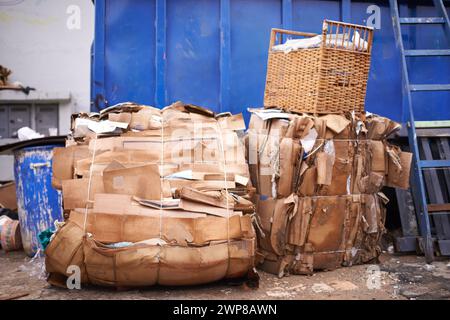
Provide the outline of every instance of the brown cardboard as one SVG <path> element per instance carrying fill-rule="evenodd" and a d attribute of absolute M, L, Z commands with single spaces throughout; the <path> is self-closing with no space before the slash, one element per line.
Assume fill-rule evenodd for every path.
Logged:
<path fill-rule="evenodd" d="M 298 194 L 303 196 L 307 196 L 314 195 L 316 191 L 317 179 L 317 170 L 316 166 L 312 166 L 305 170 L 305 171 L 302 177 L 302 181 L 299 188 Z"/>
<path fill-rule="evenodd" d="M 82 144 L 87 153 L 80 157 L 74 157 L 66 147 L 58 158 L 66 158 L 55 165 L 56 177 L 62 181 L 64 208 L 72 210 L 68 221 L 56 234 L 47 251 L 47 269 L 50 273 L 49 282 L 56 285 L 64 285 L 67 267 L 73 262 L 83 269 L 83 282 L 103 285 L 126 286 L 202 284 L 224 278 L 243 277 L 254 266 L 255 236 L 252 221 L 254 206 L 250 200 L 255 195 L 245 158 L 245 146 L 236 132 L 246 129 L 242 115 L 217 114 L 205 108 L 177 102 L 163 110 L 127 103 L 112 107 L 98 114 L 80 114 L 74 117 L 89 119 L 84 123 L 95 124 L 99 129 L 107 125 L 104 120 L 120 122 L 120 130 L 98 135 L 91 131 L 92 126 L 79 126 L 75 136 L 70 136 L 66 144 L 69 148 Z M 286 127 L 286 123 L 274 121 L 276 127 Z"/>
<path fill-rule="evenodd" d="M 329 114 L 321 117 L 319 118 L 326 121 L 326 126 L 336 134 L 340 134 L 351 122 L 343 116 L 334 114 Z"/>
<path fill-rule="evenodd" d="M 129 124 L 131 129 L 140 130 L 144 130 L 149 129 L 149 126 L 151 118 L 153 114 L 153 110 L 149 109 L 142 109 L 137 112 L 131 114 L 131 118 Z"/>
<path fill-rule="evenodd" d="M 226 117 L 222 117 L 218 118 L 218 123 L 220 124 L 220 128 L 223 129 L 227 129 L 236 131 L 239 130 L 245 130 L 246 128 L 242 113 L 241 113 L 239 114 L 238 114 Z"/>
<path fill-rule="evenodd" d="M 346 140 L 334 140 L 334 145 L 335 155 L 333 164 L 332 168 L 331 181 L 330 185 L 322 185 L 317 193 L 320 195 L 345 195 L 351 192 L 351 183 L 354 177 L 352 177 L 353 173 L 353 150 L 352 143 Z M 326 171 L 328 174 L 328 168 Z"/>
<path fill-rule="evenodd" d="M 182 215 L 165 210 L 161 214 L 147 215 L 145 216 L 132 213 L 118 214 L 99 213 L 89 210 L 87 214 L 86 231 L 94 235 L 97 240 L 106 243 L 131 242 L 135 243 L 149 239 L 162 237 L 163 240 L 169 243 L 182 246 L 193 245 L 200 246 L 207 245 L 213 241 L 221 241 L 231 239 L 251 238 L 255 236 L 251 223 L 251 218 L 249 215 L 241 216 L 235 215 L 228 218 L 209 216 Z M 83 228 L 86 212 L 82 210 L 71 211 L 70 220 Z"/>
<path fill-rule="evenodd" d="M 185 247 L 165 245 L 137 244 L 133 246 L 117 249 L 111 249 L 90 237 L 85 238 L 82 228 L 70 221 L 59 230 L 46 249 L 46 270 L 51 273 L 55 273 L 65 276 L 70 276 L 68 266 L 73 265 L 78 265 L 82 271 L 81 283 L 89 282 L 97 285 L 116 286 L 148 286 L 157 284 L 166 285 L 185 285 L 200 284 L 227 278 L 244 277 L 253 264 L 255 247 L 254 240 L 249 239 L 220 243 L 202 247 Z"/>
<path fill-rule="evenodd" d="M 295 167 L 301 165 L 299 164 L 301 157 L 301 148 L 298 140 L 294 140 L 290 138 L 285 138 L 281 141 L 280 148 L 280 177 L 278 183 L 278 188 L 277 192 L 279 196 L 284 197 L 290 195 L 293 191 L 293 185 L 294 171 Z"/>
<path fill-rule="evenodd" d="M 167 201 L 155 201 L 141 200 L 137 199 L 138 203 L 145 206 L 156 209 L 164 208 L 166 210 L 181 210 L 191 212 L 197 212 L 227 218 L 237 213 L 234 210 L 234 203 L 230 202 L 230 206 L 227 208 L 223 208 L 202 203 L 193 201 L 186 199 L 175 199 Z M 166 206 L 165 202 L 170 202 Z"/>
<path fill-rule="evenodd" d="M 0 208 L 7 208 L 11 210 L 17 210 L 16 186 L 14 182 L 9 182 L 11 183 L 7 183 L 0 186 Z"/>
<path fill-rule="evenodd" d="M 159 170 L 157 164 L 150 164 L 136 167 L 111 170 L 105 170 L 103 173 L 103 178 L 104 188 L 106 193 L 124 194 L 137 196 L 137 197 L 150 200 L 161 198 L 161 184 Z"/>
<path fill-rule="evenodd" d="M 287 273 L 302 274 L 308 274 L 316 270 L 324 270 L 334 269 L 344 265 L 349 265 L 367 262 L 377 258 L 381 251 L 379 243 L 381 236 L 385 231 L 384 226 L 385 213 L 383 205 L 383 199 L 376 195 L 360 195 L 309 197 L 298 197 L 297 210 L 292 211 L 292 207 L 286 207 L 280 216 L 288 217 L 286 224 L 277 224 L 282 227 L 276 228 L 277 236 L 267 235 L 268 224 L 264 227 L 265 237 L 259 236 L 258 238 L 261 269 L 282 276 Z M 257 211 L 263 222 L 274 218 L 267 212 L 274 212 L 274 206 L 269 206 L 276 200 L 271 200 L 262 202 L 261 211 Z M 274 239 L 274 243 L 282 244 L 282 249 L 272 245 L 266 239 Z M 284 199 L 278 199 L 275 201 L 280 203 Z M 287 244 L 283 244 L 284 239 L 287 239 Z M 265 210 L 268 206 L 271 210 Z"/>
<path fill-rule="evenodd" d="M 291 114 L 287 117 L 280 111 L 273 117 L 253 109 L 247 143 L 250 147 L 250 139 L 257 139 L 256 150 L 248 150 L 247 158 L 257 161 L 250 164 L 251 182 L 257 186 L 257 201 L 258 261 L 262 269 L 282 276 L 288 273 L 309 274 L 316 270 L 327 270 L 375 260 L 380 254 L 380 240 L 384 230 L 385 198 L 378 194 L 384 185 L 404 185 L 403 179 L 409 177 L 408 155 L 393 147 L 386 140 L 387 136 L 399 128 L 398 124 L 388 119 L 374 115 L 367 116 L 347 113 L 342 115 L 327 115 L 319 117 Z M 298 162 L 292 161 L 292 149 L 289 140 L 300 139 L 300 146 L 306 150 Z M 281 136 L 271 131 L 275 119 L 280 126 L 284 121 L 285 129 Z M 313 129 L 317 132 L 316 140 L 305 140 L 300 137 L 314 138 Z M 308 127 L 308 118 L 313 125 Z"/>
<path fill-rule="evenodd" d="M 62 189 L 62 180 L 66 180 L 74 178 L 74 167 L 77 160 L 89 157 L 90 154 L 87 146 L 81 145 L 75 145 L 64 148 L 53 148 L 52 167 L 52 186 L 57 189 Z"/>
<path fill-rule="evenodd" d="M 132 119 L 132 113 L 127 112 L 124 112 L 120 113 L 109 113 L 108 116 L 108 120 L 116 122 L 121 122 L 125 123 L 130 124 L 130 123 Z"/>
<path fill-rule="evenodd" d="M 385 176 L 379 173 L 375 172 L 370 172 L 370 174 L 369 175 L 362 178 L 358 181 L 358 186 L 361 193 L 368 193 L 366 194 L 374 193 L 378 192 L 383 186 L 385 181 Z"/>
<path fill-rule="evenodd" d="M 264 237 L 260 236 L 260 245 L 263 249 L 271 251 L 278 255 L 283 255 L 286 242 L 286 227 L 289 213 L 294 210 L 296 198 L 292 196 L 288 198 L 275 199 L 271 198 L 264 200 L 259 200 L 257 203 L 257 211 L 261 219 L 261 226 L 264 233 Z"/>
<path fill-rule="evenodd" d="M 90 280 L 93 284 L 109 286 L 149 286 L 158 284 L 163 285 L 189 285 L 209 283 L 224 278 L 244 277 L 253 263 L 254 249 L 254 242 L 250 240 L 244 240 L 201 247 L 154 246 L 144 245 L 135 248 L 115 249 L 108 249 L 92 239 L 87 239 L 84 247 L 86 271 Z M 234 261 L 231 265 L 228 260 Z"/>
<path fill-rule="evenodd" d="M 393 187 L 404 189 L 409 189 L 409 183 L 410 171 L 412 159 L 412 153 L 400 151 L 396 150 L 389 153 L 388 162 L 388 170 L 387 185 Z"/>
<path fill-rule="evenodd" d="M 328 154 L 324 152 L 318 152 L 316 156 L 317 174 L 317 184 L 322 185 L 331 185 L 332 181 L 333 166 L 335 158 L 333 155 Z"/>
<path fill-rule="evenodd" d="M 374 171 L 379 172 L 384 174 L 387 170 L 386 169 L 385 147 L 383 142 L 381 141 L 372 140 L 370 143 L 372 159 L 371 167 L 372 171 Z"/>
<path fill-rule="evenodd" d="M 342 250 L 343 247 L 344 231 L 343 227 L 348 209 L 348 205 L 349 197 L 345 196 L 343 197 L 337 196 L 339 197 L 329 197 L 317 198 L 314 202 L 314 211 L 311 219 L 309 233 L 307 238 L 307 242 L 312 244 L 316 252 L 329 252 Z"/>
<path fill-rule="evenodd" d="M 301 247 L 305 245 L 306 240 L 309 228 L 311 217 L 313 213 L 312 208 L 312 199 L 308 197 L 304 198 L 299 199 L 297 211 L 294 214 L 291 222 L 289 226 L 288 235 L 288 243 L 295 246 Z"/>
<path fill-rule="evenodd" d="M 188 186 L 201 191 L 212 191 L 226 189 L 231 189 L 236 188 L 236 183 L 232 181 L 215 180 L 203 181 L 196 181 L 181 179 L 168 179 L 164 181 L 168 181 L 171 189 L 180 189 L 184 187 Z"/>
<path fill-rule="evenodd" d="M 198 202 L 201 203 L 208 204 L 212 206 L 223 208 L 233 208 L 235 202 L 232 197 L 227 197 L 225 192 L 219 191 L 200 191 L 196 189 L 189 187 L 184 187 L 180 189 L 179 194 L 178 194 L 180 198 Z"/>
<path fill-rule="evenodd" d="M 80 226 L 75 223 L 68 221 L 61 229 L 57 231 L 54 238 L 50 242 L 45 250 L 46 259 L 45 260 L 46 271 L 50 273 L 54 273 L 69 277 L 73 273 L 67 268 L 71 265 L 78 266 L 81 272 L 81 281 L 86 282 L 87 280 L 84 265 L 84 260 L 82 244 L 83 244 L 83 238 L 85 234 Z"/>
<path fill-rule="evenodd" d="M 91 207 L 94 199 L 94 195 L 98 193 L 104 193 L 103 179 L 99 176 L 92 176 L 91 180 L 87 178 L 81 179 L 62 180 L 62 188 L 63 202 L 64 210 L 69 210 L 77 208 L 85 208 L 86 206 Z M 88 197 L 88 189 L 90 192 Z"/>
<path fill-rule="evenodd" d="M 289 138 L 300 139 L 306 136 L 314 125 L 314 121 L 310 118 L 305 116 L 301 117 L 297 117 L 292 120 L 288 127 L 286 132 L 285 137 Z"/>

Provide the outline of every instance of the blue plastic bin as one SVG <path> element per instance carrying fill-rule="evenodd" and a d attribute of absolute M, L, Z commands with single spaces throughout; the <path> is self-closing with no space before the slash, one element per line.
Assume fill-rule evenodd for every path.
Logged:
<path fill-rule="evenodd" d="M 61 192 L 54 189 L 51 184 L 52 176 L 52 163 L 53 149 L 59 145 L 47 145 L 45 146 L 29 147 L 18 150 L 14 152 L 14 169 L 18 207 L 18 212 L 24 249 L 28 256 L 32 256 L 37 252 L 40 247 L 38 237 L 39 233 L 53 226 L 56 220 L 63 221 L 63 216 Z"/>

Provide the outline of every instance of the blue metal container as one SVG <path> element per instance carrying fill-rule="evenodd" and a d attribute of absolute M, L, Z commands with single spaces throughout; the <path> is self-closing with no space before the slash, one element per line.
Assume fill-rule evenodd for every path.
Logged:
<path fill-rule="evenodd" d="M 249 107 L 263 106 L 263 102 L 270 31 L 273 27 L 320 33 L 323 20 L 328 19 L 372 26 L 375 28 L 371 67 L 367 91 L 366 110 L 401 121 L 403 120 L 400 54 L 396 47 L 390 10 L 388 1 L 379 1 L 260 0 L 95 0 L 95 36 L 92 55 L 91 95 L 94 111 L 124 101 L 132 101 L 155 106 L 160 108 L 177 100 L 209 107 L 216 111 L 244 112 L 247 121 L 249 116 L 245 109 Z M 426 59 L 409 58 L 412 81 L 416 80 L 422 83 L 450 83 L 450 57 L 431 57 Z M 450 119 L 450 93 L 445 91 L 430 95 L 419 92 L 414 94 L 417 120 L 429 120 Z M 443 29 L 439 26 L 404 26 L 406 49 L 444 49 L 450 47 L 443 37 Z M 404 1 L 400 6 L 400 15 L 405 16 L 431 17 L 436 15 L 432 6 L 420 4 L 426 2 Z"/>
<path fill-rule="evenodd" d="M 53 188 L 51 184 L 52 174 L 52 163 L 53 149 L 59 145 L 48 145 L 44 146 L 31 147 L 20 149 L 14 152 L 14 171 L 16 183 L 16 189 L 18 204 L 18 212 L 24 249 L 28 256 L 33 256 L 40 247 L 38 237 L 39 233 L 53 226 L 55 220 L 63 221 L 63 215 L 61 193 Z"/>

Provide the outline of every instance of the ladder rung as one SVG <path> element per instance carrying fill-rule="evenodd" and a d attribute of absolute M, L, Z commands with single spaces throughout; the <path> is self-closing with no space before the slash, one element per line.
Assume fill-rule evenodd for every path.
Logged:
<path fill-rule="evenodd" d="M 446 56 L 450 55 L 450 50 L 446 49 L 447 50 L 405 50 L 405 56 Z"/>
<path fill-rule="evenodd" d="M 429 204 L 427 205 L 427 209 L 429 213 L 439 212 L 448 211 L 450 212 L 450 203 L 446 203 L 444 204 Z"/>
<path fill-rule="evenodd" d="M 403 18 L 399 18 L 399 22 L 402 24 L 443 24 L 444 22 L 444 18 L 442 17 L 405 17 Z"/>
<path fill-rule="evenodd" d="M 450 90 L 450 84 L 410 84 L 409 87 L 411 91 L 446 91 Z"/>
<path fill-rule="evenodd" d="M 449 167 L 450 169 L 450 160 L 420 160 L 419 163 L 420 168 L 445 168 Z"/>
<path fill-rule="evenodd" d="M 420 129 L 441 128 L 450 128 L 450 120 L 437 120 L 433 121 L 415 121 L 414 124 L 416 129 Z M 409 121 L 408 123 L 408 127 L 410 125 Z"/>

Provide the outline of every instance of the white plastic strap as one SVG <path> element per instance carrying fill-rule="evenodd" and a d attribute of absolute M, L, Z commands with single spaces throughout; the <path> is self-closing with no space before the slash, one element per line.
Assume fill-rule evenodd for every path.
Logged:
<path fill-rule="evenodd" d="M 220 151 L 222 158 L 224 177 L 225 187 L 226 199 L 227 221 L 227 247 L 228 253 L 227 270 L 225 275 L 228 275 L 228 271 L 230 266 L 230 225 L 229 226 L 230 220 L 229 200 L 229 196 L 227 180 L 227 169 L 225 156 L 225 152 L 223 138 L 222 130 L 220 122 L 216 120 L 217 126 L 219 130 L 220 137 L 219 138 L 219 145 Z"/>
<path fill-rule="evenodd" d="M 96 153 L 96 146 L 98 137 L 96 133 L 95 135 L 94 142 L 94 148 L 90 166 L 89 178 L 88 185 L 87 194 L 87 198 L 85 208 L 85 213 L 83 229 L 83 233 L 87 232 L 86 231 L 87 220 L 89 203 L 90 199 L 91 188 L 93 171 L 94 164 Z"/>

